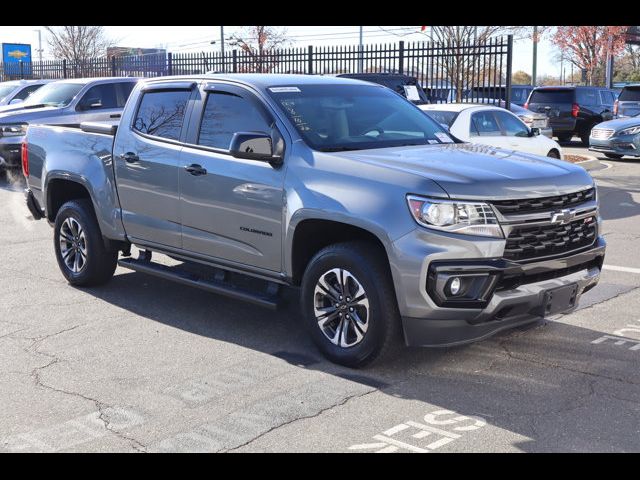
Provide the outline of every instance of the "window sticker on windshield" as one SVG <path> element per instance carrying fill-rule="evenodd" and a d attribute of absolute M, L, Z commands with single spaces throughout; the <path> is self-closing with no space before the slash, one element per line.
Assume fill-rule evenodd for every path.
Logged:
<path fill-rule="evenodd" d="M 446 134 L 442 132 L 435 132 L 435 136 L 443 143 L 453 143 L 453 140 Z"/>
<path fill-rule="evenodd" d="M 301 92 L 299 88 L 297 87 L 270 87 L 269 90 L 274 93 L 293 92 Z"/>
<path fill-rule="evenodd" d="M 420 99 L 419 93 L 417 87 L 414 85 L 405 85 L 403 86 L 405 93 L 405 95 L 408 100 L 415 101 L 419 101 Z"/>
<path fill-rule="evenodd" d="M 433 139 L 429 139 L 427 140 L 429 144 L 436 144 L 441 143 L 437 140 Z"/>

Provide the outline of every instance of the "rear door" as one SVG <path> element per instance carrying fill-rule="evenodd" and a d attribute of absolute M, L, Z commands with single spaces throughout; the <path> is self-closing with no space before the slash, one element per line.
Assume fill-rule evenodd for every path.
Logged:
<path fill-rule="evenodd" d="M 549 119 L 549 127 L 559 131 L 573 131 L 576 124 L 576 118 L 572 116 L 572 108 L 575 101 L 575 89 L 558 87 L 560 88 L 552 88 L 534 89 L 531 94 L 529 99 L 527 108 L 532 111 L 545 114 Z"/>
<path fill-rule="evenodd" d="M 141 94 L 132 116 L 125 119 L 127 125 L 121 124 L 114 143 L 113 155 L 117 180 L 117 188 L 122 210 L 122 217 L 127 235 L 133 240 L 177 248 L 181 248 L 180 190 L 179 186 L 180 154 L 182 150 L 191 98 L 196 82 L 182 81 L 153 84 L 149 85 Z"/>
<path fill-rule="evenodd" d="M 469 133 L 470 141 L 474 143 L 478 143 L 506 149 L 514 150 L 509 138 L 505 135 L 496 116 L 497 110 L 482 110 L 471 113 L 470 118 Z"/>
<path fill-rule="evenodd" d="M 506 111 L 495 111 L 494 114 L 498 121 L 502 131 L 505 136 L 508 147 L 514 150 L 541 155 L 547 154 L 542 147 L 538 137 L 529 135 L 530 130 L 523 122 L 510 112 Z"/>
<path fill-rule="evenodd" d="M 640 114 L 640 85 L 635 86 L 625 86 L 622 90 L 618 98 L 618 117 L 629 116 L 634 116 Z"/>

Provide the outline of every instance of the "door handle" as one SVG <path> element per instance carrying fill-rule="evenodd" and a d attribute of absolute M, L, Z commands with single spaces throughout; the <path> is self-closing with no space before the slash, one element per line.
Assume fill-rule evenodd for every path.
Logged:
<path fill-rule="evenodd" d="M 184 167 L 186 171 L 190 173 L 191 175 L 196 176 L 206 175 L 207 174 L 207 170 L 200 165 L 196 164 L 191 164 L 193 165 L 186 166 Z"/>
<path fill-rule="evenodd" d="M 124 160 L 128 163 L 134 163 L 139 162 L 139 158 L 135 153 L 131 152 L 127 152 L 127 153 L 120 154 L 120 158 Z"/>
<path fill-rule="evenodd" d="M 110 117 L 111 118 L 115 119 L 120 118 L 121 118 L 121 114 L 111 114 Z"/>

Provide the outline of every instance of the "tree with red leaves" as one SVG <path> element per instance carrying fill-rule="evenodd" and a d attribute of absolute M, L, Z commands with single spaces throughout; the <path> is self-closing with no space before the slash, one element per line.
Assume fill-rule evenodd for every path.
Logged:
<path fill-rule="evenodd" d="M 625 36 L 628 26 L 558 26 L 552 36 L 552 42 L 557 45 L 567 59 L 577 67 L 586 71 L 587 84 L 592 85 L 595 79 L 597 70 L 603 71 L 602 67 L 609 54 L 615 56 L 623 51 L 625 44 Z"/>

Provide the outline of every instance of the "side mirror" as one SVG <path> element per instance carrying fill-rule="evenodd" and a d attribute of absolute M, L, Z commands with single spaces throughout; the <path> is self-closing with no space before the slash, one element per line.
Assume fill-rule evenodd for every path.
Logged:
<path fill-rule="evenodd" d="M 232 139 L 230 147 L 230 153 L 233 157 L 247 159 L 264 161 L 278 164 L 282 162 L 282 156 L 274 154 L 272 139 L 269 134 L 262 132 L 236 132 Z"/>
<path fill-rule="evenodd" d="M 9 105 L 12 105 L 22 103 L 24 102 L 24 100 L 19 98 L 13 98 L 9 103 Z"/>
<path fill-rule="evenodd" d="M 102 103 L 100 98 L 90 98 L 83 101 L 78 105 L 78 109 L 83 111 L 102 107 Z"/>
<path fill-rule="evenodd" d="M 530 130 L 530 135 L 531 137 L 538 136 L 541 134 L 540 128 L 536 127 L 532 127 Z"/>

